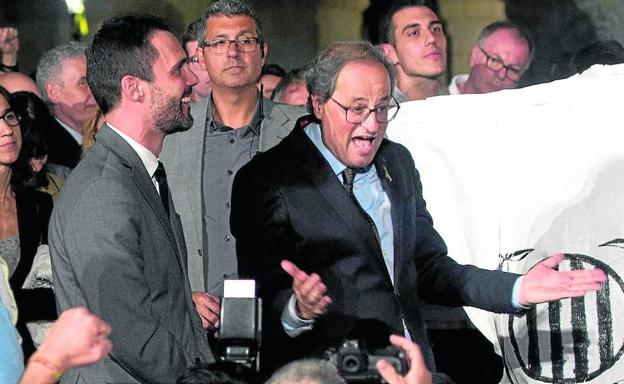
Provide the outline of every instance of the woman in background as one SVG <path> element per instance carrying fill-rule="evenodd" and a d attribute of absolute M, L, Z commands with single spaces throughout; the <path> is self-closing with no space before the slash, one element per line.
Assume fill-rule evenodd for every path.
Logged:
<path fill-rule="evenodd" d="M 24 357 L 28 358 L 34 349 L 34 343 L 26 326 L 26 322 L 55 320 L 57 316 L 53 290 L 49 288 L 23 289 L 23 285 L 32 267 L 34 258 L 40 244 L 47 244 L 47 229 L 52 206 L 51 195 L 36 190 L 26 182 L 19 170 L 15 169 L 22 145 L 19 114 L 11 107 L 12 97 L 4 88 L 0 87 L 0 257 L 4 258 L 9 268 L 10 284 L 15 296 L 19 314 L 16 326 L 23 340 Z"/>
<path fill-rule="evenodd" d="M 49 171 L 47 166 L 48 148 L 46 133 L 49 131 L 49 127 L 54 124 L 53 118 L 45 104 L 38 96 L 30 92 L 20 91 L 12 94 L 12 107 L 21 117 L 20 124 L 22 136 L 22 154 L 14 166 L 15 171 L 20 174 L 20 179 L 29 187 L 49 193 L 55 201 L 64 182 L 65 178 Z"/>

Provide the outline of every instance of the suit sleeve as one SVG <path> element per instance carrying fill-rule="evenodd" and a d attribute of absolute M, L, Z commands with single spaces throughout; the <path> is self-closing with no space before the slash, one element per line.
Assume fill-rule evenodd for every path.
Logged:
<path fill-rule="evenodd" d="M 89 309 L 104 320 L 113 325 L 110 338 L 114 346 L 109 356 L 142 382 L 176 382 L 178 374 L 186 368 L 184 349 L 169 330 L 159 322 L 151 307 L 150 284 L 144 273 L 144 262 L 140 231 L 144 230 L 145 213 L 140 211 L 136 203 L 136 192 L 112 180 L 98 180 L 90 185 L 77 199 L 72 210 L 61 219 L 56 214 L 53 218 L 50 236 L 56 284 L 62 285 L 66 282 L 74 280 L 73 284 L 79 287 Z M 59 247 L 64 247 L 60 253 Z"/>
<path fill-rule="evenodd" d="M 418 172 L 410 155 L 406 153 L 402 163 L 411 165 L 408 169 L 413 169 L 413 177 L 411 181 L 413 190 L 415 227 L 420 232 L 417 237 L 421 240 L 415 246 L 414 259 L 418 273 L 418 287 L 421 298 L 429 303 L 453 306 L 467 305 L 495 312 L 517 312 L 512 303 L 512 295 L 513 285 L 519 275 L 498 271 L 484 270 L 471 265 L 461 265 L 447 255 L 447 249 L 443 239 L 434 228 L 432 218 L 426 207 L 425 201 L 422 194 L 422 186 Z"/>

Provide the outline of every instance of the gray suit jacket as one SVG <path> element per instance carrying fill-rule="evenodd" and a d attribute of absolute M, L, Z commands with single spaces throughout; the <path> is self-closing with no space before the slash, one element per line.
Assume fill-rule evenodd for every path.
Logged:
<path fill-rule="evenodd" d="M 184 241 L 179 219 L 172 208 L 171 219 L 167 216 L 155 187 L 138 155 L 121 137 L 105 125 L 98 134 L 96 144 L 72 173 L 58 199 L 50 222 L 49 239 L 58 310 L 62 311 L 70 307 L 85 306 L 110 324 L 113 349 L 103 361 L 95 365 L 71 370 L 63 377 L 63 383 L 171 383 L 198 359 L 206 363 L 213 360 L 201 322 L 192 302 L 190 288 L 186 274 Z"/>
<path fill-rule="evenodd" d="M 169 187 L 176 207 L 182 222 L 189 257 L 203 257 L 203 276 L 208 276 L 208 257 L 204 257 L 203 243 L 202 204 L 203 155 L 205 140 L 205 131 L 211 122 L 207 118 L 207 111 L 211 104 L 212 97 L 210 96 L 203 101 L 193 104 L 191 111 L 194 121 L 193 127 L 189 131 L 181 132 L 167 136 L 165 140 L 163 150 L 160 156 L 167 170 Z M 259 151 L 264 152 L 277 144 L 290 133 L 297 119 L 306 113 L 303 108 L 274 103 L 268 99 L 263 98 L 263 109 L 265 116 L 261 124 Z M 202 280 L 199 274 L 189 269 L 189 276 L 193 290 L 209 291 L 209 284 Z M 233 265 L 232 271 L 237 271 L 236 260 L 230 260 Z"/>

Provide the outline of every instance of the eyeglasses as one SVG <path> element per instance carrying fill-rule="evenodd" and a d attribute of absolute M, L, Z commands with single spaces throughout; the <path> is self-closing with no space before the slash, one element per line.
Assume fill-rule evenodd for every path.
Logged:
<path fill-rule="evenodd" d="M 204 41 L 204 46 L 208 47 L 212 53 L 217 54 L 225 54 L 229 49 L 232 43 L 236 43 L 235 44 L 237 48 L 240 52 L 252 52 L 256 50 L 263 40 L 258 37 L 240 37 L 234 40 L 220 39 L 216 39 L 209 41 Z"/>
<path fill-rule="evenodd" d="M 11 110 L 9 110 L 4 114 L 0 116 L 0 120 L 4 120 L 5 121 L 7 125 L 12 126 L 10 127 L 18 126 L 21 119 L 20 115 Z"/>
<path fill-rule="evenodd" d="M 505 64 L 501 59 L 494 57 L 489 54 L 480 46 L 478 46 L 479 48 L 486 57 L 486 67 L 496 72 L 504 68 L 505 70 L 505 75 L 508 79 L 517 83 L 525 70 Z"/>
<path fill-rule="evenodd" d="M 357 124 L 364 122 L 372 112 L 375 112 L 375 118 L 378 123 L 386 123 L 395 118 L 400 107 L 394 98 L 392 98 L 392 102 L 386 105 L 382 105 L 372 109 L 361 105 L 354 105 L 347 107 L 343 105 L 332 97 L 329 98 L 333 101 L 345 111 L 345 117 L 347 122 Z"/>

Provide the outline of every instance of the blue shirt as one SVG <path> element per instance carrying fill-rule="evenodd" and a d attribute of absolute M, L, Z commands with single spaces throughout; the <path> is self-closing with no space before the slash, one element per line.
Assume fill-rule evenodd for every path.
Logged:
<path fill-rule="evenodd" d="M 381 248 L 386 267 L 394 285 L 394 250 L 393 227 L 391 215 L 391 204 L 389 198 L 383 189 L 381 182 L 377 174 L 376 167 L 372 165 L 365 170 L 356 174 L 353 184 L 353 191 L 356 198 L 360 205 L 373 221 L 377 229 L 379 235 Z M 321 131 L 319 124 L 313 123 L 304 128 L 305 132 L 329 164 L 337 178 L 342 184 L 342 178 L 341 174 L 347 167 L 337 159 L 325 145 L 322 140 Z"/>
<path fill-rule="evenodd" d="M 0 301 L 0 384 L 17 383 L 24 369 L 22 349 L 18 339 L 18 334 L 11 320 L 9 313 L 3 304 Z"/>

